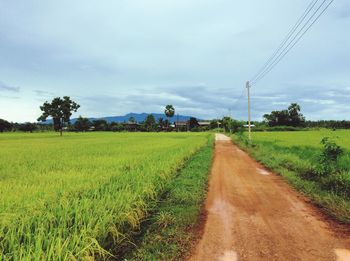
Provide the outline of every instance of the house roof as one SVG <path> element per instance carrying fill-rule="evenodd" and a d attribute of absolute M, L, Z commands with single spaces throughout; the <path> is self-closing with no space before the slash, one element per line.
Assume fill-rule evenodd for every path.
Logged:
<path fill-rule="evenodd" d="M 198 121 L 198 124 L 204 126 L 210 125 L 210 122 L 208 121 Z"/>
<path fill-rule="evenodd" d="M 179 122 L 175 122 L 175 126 L 187 126 L 187 122 L 185 121 L 177 121 Z"/>

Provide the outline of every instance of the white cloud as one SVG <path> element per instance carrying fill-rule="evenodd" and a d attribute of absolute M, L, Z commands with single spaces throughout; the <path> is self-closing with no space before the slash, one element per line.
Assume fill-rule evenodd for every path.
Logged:
<path fill-rule="evenodd" d="M 230 107 L 236 117 L 246 118 L 246 96 L 241 96 L 246 81 L 260 68 L 308 5 L 304 0 L 287 1 L 273 0 L 260 1 L 200 0 L 183 0 L 89 1 L 18 1 L 0 1 L 1 16 L 0 21 L 0 79 L 10 87 L 21 86 L 21 92 L 15 95 L 21 100 L 10 99 L 11 95 L 2 94 L 1 105 L 5 100 L 9 110 L 0 112 L 2 117 L 20 121 L 35 120 L 41 99 L 61 95 L 76 97 L 90 97 L 81 99 L 81 112 L 88 116 L 116 114 L 132 111 L 136 112 L 161 110 L 164 103 L 172 102 L 182 109 L 204 118 L 216 117 L 227 113 Z M 253 118 L 261 119 L 261 115 L 278 107 L 297 101 L 303 102 L 303 109 L 308 117 L 336 117 L 331 111 L 337 103 L 346 104 L 345 98 L 350 94 L 338 91 L 350 91 L 349 83 L 350 37 L 348 33 L 350 6 L 347 0 L 337 0 L 301 41 L 270 74 L 257 85 L 252 87 Z M 330 110 L 317 111 L 316 104 L 321 104 Z M 312 91 L 308 91 L 308 86 L 319 86 Z"/>
<path fill-rule="evenodd" d="M 330 105 L 335 104 L 335 101 L 334 100 L 330 100 L 314 99 L 302 99 L 300 100 L 307 103 L 311 103 L 323 105 Z"/>

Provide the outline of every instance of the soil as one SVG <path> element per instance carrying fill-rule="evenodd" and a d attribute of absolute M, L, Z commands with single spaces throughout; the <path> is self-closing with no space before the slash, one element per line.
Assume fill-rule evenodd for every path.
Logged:
<path fill-rule="evenodd" d="M 303 196 L 294 191 L 281 177 L 265 169 L 248 155 L 232 143 L 229 138 L 221 134 L 216 134 L 215 152 L 207 198 L 205 205 L 206 217 L 202 237 L 193 251 L 190 260 L 210 261 L 217 260 L 294 260 L 350 260 L 350 228 L 346 225 L 336 224 L 327 218 Z"/>

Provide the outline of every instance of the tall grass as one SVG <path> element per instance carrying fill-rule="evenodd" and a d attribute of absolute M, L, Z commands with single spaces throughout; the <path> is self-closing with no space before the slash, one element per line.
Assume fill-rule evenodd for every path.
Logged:
<path fill-rule="evenodd" d="M 166 133 L 154 134 L 132 133 L 89 133 L 79 134 L 71 133 L 62 138 L 52 134 L 0 134 L 0 256 L 6 260 L 56 260 L 81 259 L 90 257 L 107 258 L 115 249 L 128 243 L 131 231 L 137 229 L 150 207 L 184 161 L 208 141 L 208 134 Z"/>

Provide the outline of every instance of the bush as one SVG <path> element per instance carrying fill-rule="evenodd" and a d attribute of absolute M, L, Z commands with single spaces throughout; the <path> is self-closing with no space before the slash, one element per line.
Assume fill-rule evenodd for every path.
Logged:
<path fill-rule="evenodd" d="M 320 180 L 321 186 L 323 189 L 332 191 L 333 192 L 338 195 L 343 196 L 349 199 L 350 199 L 350 172 L 341 172 L 325 177 L 324 177 Z"/>
<path fill-rule="evenodd" d="M 343 149 L 338 145 L 336 144 L 334 140 L 333 140 L 328 137 L 324 137 L 321 141 L 321 143 L 323 147 L 322 151 L 319 157 L 319 159 L 318 174 L 322 176 L 328 174 L 334 173 L 339 171 L 337 165 L 338 160 L 343 153 Z"/>

